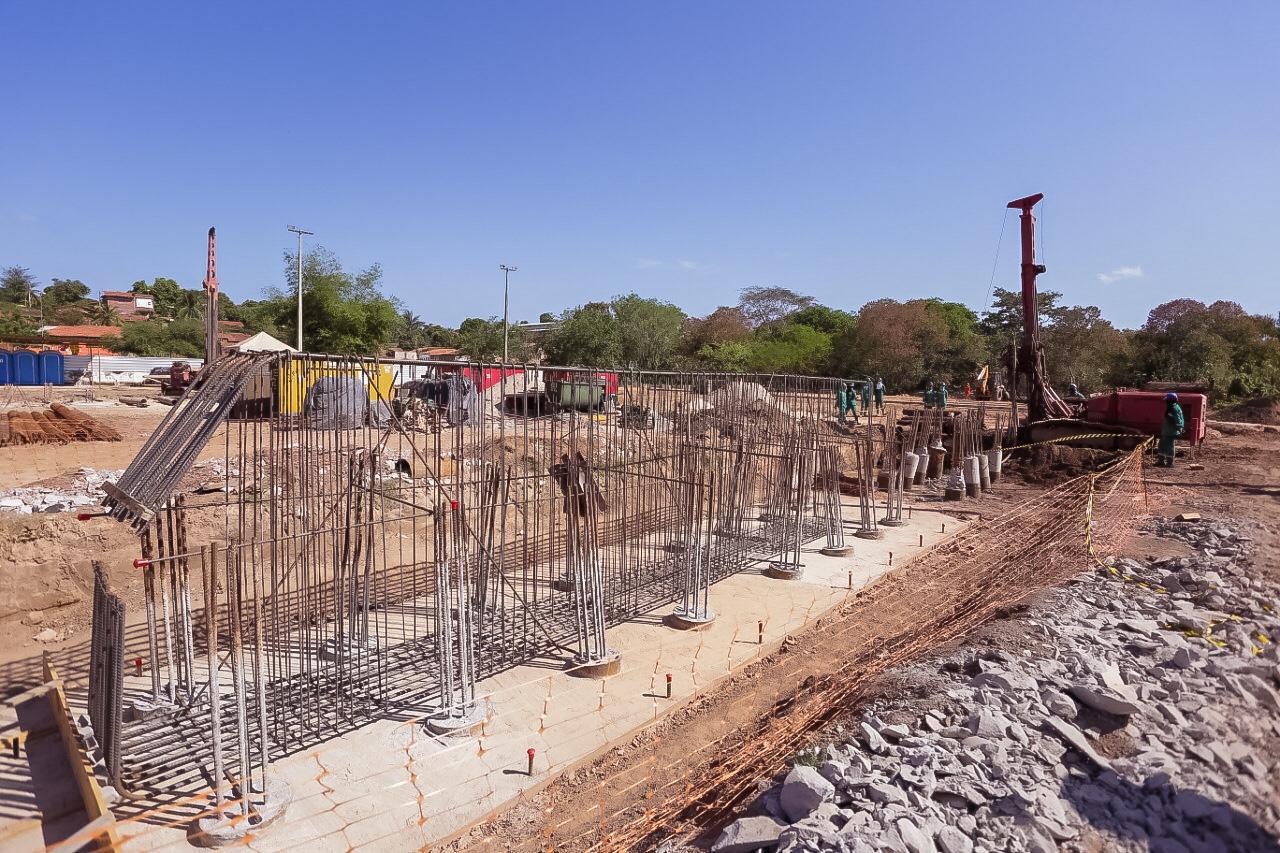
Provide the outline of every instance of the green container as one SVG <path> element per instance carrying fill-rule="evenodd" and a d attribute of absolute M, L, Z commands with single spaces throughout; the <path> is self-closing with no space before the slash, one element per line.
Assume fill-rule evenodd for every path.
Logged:
<path fill-rule="evenodd" d="M 559 405 L 566 408 L 585 409 L 596 409 L 602 406 L 604 395 L 605 383 L 600 380 L 582 380 L 578 381 L 564 381 L 559 383 L 557 399 Z"/>

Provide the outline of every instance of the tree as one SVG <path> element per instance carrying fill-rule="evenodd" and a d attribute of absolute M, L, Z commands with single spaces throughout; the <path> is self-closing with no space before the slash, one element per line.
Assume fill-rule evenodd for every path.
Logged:
<path fill-rule="evenodd" d="M 4 269 L 0 274 L 0 302 L 28 305 L 38 286 L 38 281 L 27 268 L 20 267 L 15 265 Z"/>
<path fill-rule="evenodd" d="M 0 336 L 34 336 L 37 332 L 37 325 L 14 309 L 0 310 Z"/>
<path fill-rule="evenodd" d="M 614 298 L 610 307 L 616 323 L 620 364 L 631 369 L 654 370 L 669 367 L 680 343 L 680 335 L 687 315 L 675 305 L 657 300 L 643 298 L 634 293 Z"/>
<path fill-rule="evenodd" d="M 813 374 L 828 363 L 832 350 L 832 340 L 829 335 L 803 324 L 788 324 L 758 336 L 751 342 L 747 362 L 749 369 L 759 372 Z"/>
<path fill-rule="evenodd" d="M 1280 393 L 1280 331 L 1274 317 L 1249 315 L 1236 303 L 1221 300 L 1207 306 L 1197 300 L 1179 299 L 1158 306 L 1151 311 L 1144 326 L 1133 335 L 1131 352 L 1132 378 L 1136 381 L 1147 379 L 1208 383 L 1221 395 L 1232 397 L 1254 397 Z"/>
<path fill-rule="evenodd" d="M 150 320 L 125 324 L 121 331 L 120 350 L 126 354 L 150 356 L 172 356 L 192 358 L 199 358 L 205 356 L 205 337 L 203 323 L 198 319 L 180 319 L 171 322 L 160 320 Z"/>
<path fill-rule="evenodd" d="M 457 345 L 461 353 L 475 360 L 489 362 L 501 360 L 503 355 L 503 323 L 501 318 L 495 316 L 487 319 L 469 318 L 463 321 L 457 333 Z M 524 362 L 530 360 L 533 348 L 523 327 L 518 324 L 509 326 L 507 339 L 510 360 L 514 362 Z"/>
<path fill-rule="evenodd" d="M 895 301 L 889 298 L 866 303 L 859 312 L 856 323 L 835 341 L 835 364 L 841 376 L 882 376 L 889 386 L 900 389 L 916 388 L 929 378 L 951 381 L 958 377 L 948 372 L 953 368 L 948 351 L 950 329 L 944 312 L 930 306 L 928 300 Z"/>
<path fill-rule="evenodd" d="M 120 314 L 114 307 L 110 307 L 100 302 L 94 302 L 86 311 L 85 316 L 91 323 L 99 325 L 121 325 L 122 321 Z"/>
<path fill-rule="evenodd" d="M 745 341 L 751 337 L 752 330 L 741 310 L 735 307 L 721 306 L 703 319 L 691 318 L 686 320 L 684 334 L 687 351 L 700 354 L 704 348 L 724 343 Z"/>
<path fill-rule="evenodd" d="M 1056 384 L 1075 383 L 1083 390 L 1097 390 L 1113 384 L 1122 373 L 1128 349 L 1128 338 L 1102 317 L 1100 309 L 1094 306 L 1073 306 L 1061 309 L 1051 325 L 1044 330 L 1043 339 L 1048 373 Z"/>
<path fill-rule="evenodd" d="M 847 331 L 855 322 L 855 316 L 843 310 L 830 308 L 819 304 L 814 304 L 793 312 L 786 316 L 786 322 L 791 324 L 804 325 L 832 336 L 838 336 Z"/>
<path fill-rule="evenodd" d="M 551 363 L 563 365 L 580 365 L 606 367 L 613 367 L 618 364 L 621 354 L 617 321 L 608 303 L 597 302 L 586 304 L 564 312 L 559 326 L 548 333 L 543 342 L 543 349 Z"/>
<path fill-rule="evenodd" d="M 406 349 L 416 349 L 424 345 L 423 341 L 425 337 L 425 324 L 420 317 L 407 309 L 400 313 L 396 337 L 400 347 Z"/>
<path fill-rule="evenodd" d="M 318 245 L 306 254 L 303 266 L 303 285 L 304 345 L 309 351 L 362 355 L 375 353 L 393 341 L 400 320 L 399 307 L 395 301 L 382 295 L 378 287 L 383 273 L 377 263 L 357 274 L 345 271 L 336 256 Z M 297 338 L 296 303 L 296 256 L 286 251 L 284 255 L 284 275 L 288 286 L 283 290 L 271 290 L 263 304 L 254 306 L 253 313 L 266 317 L 287 342 Z"/>
<path fill-rule="evenodd" d="M 787 288 L 776 286 L 754 286 L 743 289 L 740 293 L 739 309 L 751 325 L 756 328 L 778 322 L 789 314 L 816 304 L 816 300 L 812 297 L 799 294 Z"/>
<path fill-rule="evenodd" d="M 78 280 L 69 280 L 54 278 L 44 292 L 43 297 L 45 306 L 51 309 L 59 306 L 75 304 L 87 298 L 90 293 L 90 288 Z"/>
<path fill-rule="evenodd" d="M 203 291 L 183 289 L 180 294 L 178 301 L 174 308 L 173 316 L 177 319 L 203 319 L 207 304 L 207 298 Z M 221 319 L 221 311 L 218 315 Z"/>
<path fill-rule="evenodd" d="M 547 323 L 555 321 L 555 315 L 550 312 L 544 312 L 539 315 L 539 323 Z"/>
<path fill-rule="evenodd" d="M 1008 345 L 1020 341 L 1023 333 L 1023 317 L 1021 292 L 996 287 L 993 292 L 992 307 L 983 313 L 978 325 L 978 331 L 987 338 L 993 355 L 998 357 Z M 1038 291 L 1037 296 L 1037 306 L 1040 326 L 1045 326 L 1052 322 L 1059 312 L 1058 301 L 1063 294 L 1053 291 Z"/>
<path fill-rule="evenodd" d="M 752 349 L 750 343 L 739 340 L 708 343 L 702 346 L 696 353 L 697 360 L 708 369 L 721 372 L 743 372 L 747 370 L 751 362 Z"/>

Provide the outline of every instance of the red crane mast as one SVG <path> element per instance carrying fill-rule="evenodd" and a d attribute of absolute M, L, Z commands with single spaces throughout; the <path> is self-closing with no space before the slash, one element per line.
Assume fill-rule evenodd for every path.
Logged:
<path fill-rule="evenodd" d="M 1042 345 L 1039 339 L 1038 308 L 1036 277 L 1047 270 L 1044 265 L 1036 263 L 1035 255 L 1033 207 L 1044 198 L 1042 192 L 1009 202 L 1007 208 L 1020 210 L 1021 250 L 1021 292 L 1023 312 L 1023 336 L 1017 359 L 1018 371 L 1027 377 L 1028 401 L 1028 422 L 1070 417 L 1072 411 L 1053 389 L 1049 382 Z"/>

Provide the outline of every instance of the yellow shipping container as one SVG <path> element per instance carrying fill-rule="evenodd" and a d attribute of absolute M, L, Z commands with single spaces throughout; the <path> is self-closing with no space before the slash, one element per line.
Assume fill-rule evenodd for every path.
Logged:
<path fill-rule="evenodd" d="M 384 365 L 363 364 L 363 366 L 337 362 L 323 362 L 292 359 L 283 362 L 279 369 L 278 398 L 278 412 L 285 414 L 301 414 L 307 392 L 316 381 L 323 377 L 347 377 L 362 380 L 368 387 L 370 400 L 375 401 L 381 399 L 389 402 L 392 398 L 394 377 L 390 368 Z"/>

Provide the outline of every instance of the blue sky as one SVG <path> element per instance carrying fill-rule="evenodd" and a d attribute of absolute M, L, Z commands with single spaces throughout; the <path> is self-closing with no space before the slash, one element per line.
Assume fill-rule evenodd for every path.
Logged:
<path fill-rule="evenodd" d="M 874 298 L 939 296 L 983 307 L 1007 200 L 1044 191 L 1044 287 L 1063 291 L 1069 304 L 1097 304 L 1121 326 L 1139 325 L 1152 305 L 1179 296 L 1235 299 L 1254 312 L 1275 312 L 1280 260 L 1280 3 L 978 3 L 738 2 L 174 3 L 50 3 L 8 1 L 0 5 L 5 121 L 0 134 L 0 264 L 28 266 L 40 279 L 78 277 L 98 290 L 163 275 L 195 287 L 202 278 L 205 230 L 218 226 L 222 287 L 238 301 L 280 283 L 289 222 L 308 228 L 350 268 L 381 262 L 386 288 L 429 322 L 501 313 L 501 263 L 513 264 L 513 320 L 633 290 L 704 314 L 750 285 L 782 284 L 851 310 Z M 1016 221 L 1011 215 L 996 273 L 997 285 L 1017 282 Z"/>

